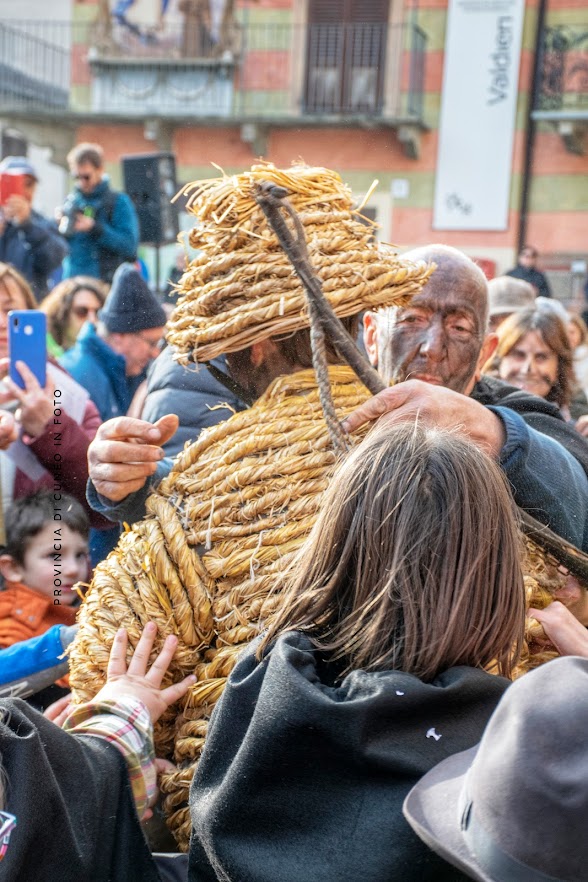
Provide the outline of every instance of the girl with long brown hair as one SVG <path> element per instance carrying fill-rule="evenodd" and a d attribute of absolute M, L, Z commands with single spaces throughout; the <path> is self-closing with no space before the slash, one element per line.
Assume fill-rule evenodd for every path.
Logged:
<path fill-rule="evenodd" d="M 262 638 L 241 656 L 215 711 L 190 797 L 192 820 L 191 866 L 201 879 L 345 882 L 445 881 L 465 878 L 430 852 L 413 836 L 402 816 L 401 804 L 413 783 L 443 757 L 475 744 L 505 687 L 521 646 L 525 608 L 518 532 L 509 491 L 499 467 L 470 442 L 455 434 L 411 424 L 391 427 L 382 424 L 348 456 L 327 489 L 316 524 L 286 579 L 282 607 Z M 503 677 L 483 670 L 494 663 Z"/>

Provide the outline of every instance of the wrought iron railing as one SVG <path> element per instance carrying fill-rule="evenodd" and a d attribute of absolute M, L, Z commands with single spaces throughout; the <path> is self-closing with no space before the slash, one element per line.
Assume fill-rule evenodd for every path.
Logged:
<path fill-rule="evenodd" d="M 376 117 L 386 121 L 422 121 L 426 36 L 414 25 L 282 25 L 230 22 L 213 34 L 196 21 L 162 29 L 109 19 L 88 23 L 0 21 L 0 113 L 52 113 L 58 108 L 66 114 L 135 117 L 219 117 L 238 121 L 317 118 L 344 121 L 358 117 Z"/>
<path fill-rule="evenodd" d="M 588 118 L 588 24 L 567 24 L 546 27 L 543 32 L 540 50 L 539 79 L 537 100 L 534 110 L 552 115 L 583 114 Z"/>
<path fill-rule="evenodd" d="M 26 31 L 19 22 L 0 21 L 0 109 L 14 109 L 30 110 L 40 107 L 48 109 L 64 108 L 68 106 L 71 78 L 70 73 L 69 28 L 64 27 L 32 28 Z"/>

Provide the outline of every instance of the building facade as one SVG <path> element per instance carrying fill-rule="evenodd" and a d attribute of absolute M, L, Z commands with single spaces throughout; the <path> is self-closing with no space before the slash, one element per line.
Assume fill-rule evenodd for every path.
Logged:
<path fill-rule="evenodd" d="M 115 185 L 122 185 L 121 156 L 164 151 L 175 155 L 178 184 L 248 167 L 259 156 L 285 167 L 297 159 L 337 169 L 364 205 L 364 213 L 378 220 L 380 237 L 403 248 L 437 241 L 455 245 L 478 259 L 490 276 L 510 268 L 523 241 L 535 245 L 561 299 L 571 300 L 583 285 L 588 249 L 588 11 L 583 0 L 256 0 L 72 0 L 69 21 L 0 21 L 0 39 L 5 40 L 4 72 L 0 71 L 0 124 L 35 144 L 50 147 L 58 165 L 75 141 L 100 141 Z"/>

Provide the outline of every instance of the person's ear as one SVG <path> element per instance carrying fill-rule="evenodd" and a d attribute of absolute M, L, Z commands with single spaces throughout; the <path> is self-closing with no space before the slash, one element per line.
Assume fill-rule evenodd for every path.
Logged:
<path fill-rule="evenodd" d="M 261 366 L 274 353 L 276 348 L 270 337 L 252 344 L 250 357 L 252 366 L 256 368 Z"/>
<path fill-rule="evenodd" d="M 6 554 L 2 554 L 0 557 L 0 573 L 6 582 L 18 582 L 22 581 L 23 570 L 20 564 L 10 555 Z"/>
<path fill-rule="evenodd" d="M 486 335 L 483 341 L 476 367 L 475 378 L 475 383 L 479 380 L 482 374 L 484 366 L 489 359 L 491 359 L 495 352 L 498 345 L 498 335 L 491 333 Z"/>
<path fill-rule="evenodd" d="M 364 344 L 369 360 L 373 367 L 377 367 L 378 362 L 377 327 L 377 318 L 375 314 L 370 312 L 366 312 L 363 317 L 363 326 L 364 330 L 363 334 Z"/>

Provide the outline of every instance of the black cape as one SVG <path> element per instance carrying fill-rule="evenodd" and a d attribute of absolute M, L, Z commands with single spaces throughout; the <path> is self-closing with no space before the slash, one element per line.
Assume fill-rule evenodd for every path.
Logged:
<path fill-rule="evenodd" d="M 416 780 L 445 757 L 475 745 L 509 681 L 469 667 L 453 667 L 428 685 L 403 672 L 353 672 L 336 687 L 304 634 L 294 631 L 281 636 L 261 664 L 255 659 L 256 641 L 242 654 L 214 711 L 205 747 L 193 781 L 190 797 L 192 824 L 189 879 L 193 882 L 379 882 L 462 882 L 466 877 L 432 852 L 416 837 L 402 815 L 402 802 Z"/>
<path fill-rule="evenodd" d="M 94 736 L 73 736 L 63 731 L 20 699 L 0 701 L 0 750 L 7 783 L 3 809 L 16 816 L 17 825 L 12 833 L 6 854 L 0 864 L 0 880 L 14 882 L 158 882 L 160 877 L 138 821 L 125 761 L 117 748 Z"/>

